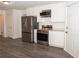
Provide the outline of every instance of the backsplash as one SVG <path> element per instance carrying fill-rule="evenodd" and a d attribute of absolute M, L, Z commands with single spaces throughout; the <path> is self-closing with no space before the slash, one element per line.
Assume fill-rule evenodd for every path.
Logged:
<path fill-rule="evenodd" d="M 39 29 L 42 29 L 42 26 L 45 25 L 51 25 L 52 26 L 52 30 L 65 30 L 64 27 L 64 21 L 63 23 L 59 23 L 47 22 L 39 22 Z"/>
<path fill-rule="evenodd" d="M 42 29 L 42 26 L 45 25 L 52 25 L 53 27 L 53 23 L 51 22 L 39 22 L 39 29 Z"/>

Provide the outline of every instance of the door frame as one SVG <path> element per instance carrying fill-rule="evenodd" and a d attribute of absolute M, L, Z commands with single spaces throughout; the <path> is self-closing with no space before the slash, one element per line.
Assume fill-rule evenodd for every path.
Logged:
<path fill-rule="evenodd" d="M 69 50 L 70 48 L 73 48 L 74 46 L 73 45 L 75 45 L 74 40 L 72 39 L 70 41 L 72 41 L 73 40 L 73 42 L 72 42 L 70 45 L 71 46 L 71 44 L 73 43 L 73 45 L 72 45 L 73 47 L 68 47 L 66 46 L 67 44 L 66 44 L 66 40 L 68 40 L 68 38 L 72 38 L 67 35 L 70 35 L 69 33 L 71 33 L 69 32 L 70 31 L 69 28 L 68 29 L 69 25 L 71 26 L 70 23 L 67 23 L 70 22 L 71 20 L 69 21 L 69 19 L 68 19 L 68 11 L 66 11 L 66 20 L 65 20 L 65 46 L 64 49 L 67 52 L 72 55 L 73 57 L 79 57 L 77 51 L 76 51 L 78 48 L 75 50 L 75 47 L 74 50 L 73 49 Z M 67 10 L 68 10 L 68 8 L 71 8 L 73 6 L 77 4 L 79 4 L 79 2 L 74 2 L 74 3 L 67 6 Z M 76 40 L 75 42 L 78 41 Z M 70 9 L 69 10 L 70 10 Z M 74 16 L 75 17 L 75 16 Z M 73 26 L 73 25 L 72 25 Z M 68 42 L 68 41 L 67 41 Z M 69 42 L 70 43 L 70 42 Z M 78 42 L 77 43 L 78 43 Z M 69 45 L 69 44 L 68 45 Z"/>
<path fill-rule="evenodd" d="M 1 18 L 2 16 L 1 21 L 2 21 L 1 26 L 1 31 L 0 35 L 3 36 L 4 34 L 4 16 L 2 15 L 0 15 Z"/>

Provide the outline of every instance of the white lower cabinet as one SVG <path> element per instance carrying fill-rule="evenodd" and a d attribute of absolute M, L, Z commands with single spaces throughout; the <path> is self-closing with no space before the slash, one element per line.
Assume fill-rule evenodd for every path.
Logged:
<path fill-rule="evenodd" d="M 49 46 L 60 47 L 60 48 L 64 48 L 64 39 L 65 41 L 64 36 L 64 31 L 53 31 L 49 30 L 48 40 L 49 42 L 48 41 L 49 45 Z M 34 32 L 34 42 L 37 43 L 37 29 L 35 29 Z"/>
<path fill-rule="evenodd" d="M 64 31 L 49 31 L 49 46 L 53 46 L 57 47 L 64 48 Z"/>

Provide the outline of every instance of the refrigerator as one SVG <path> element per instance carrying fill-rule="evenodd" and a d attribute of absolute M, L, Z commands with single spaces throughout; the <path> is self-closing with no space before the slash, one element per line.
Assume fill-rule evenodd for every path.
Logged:
<path fill-rule="evenodd" d="M 27 42 L 34 42 L 34 29 L 37 29 L 38 28 L 37 17 L 33 16 L 22 16 L 22 20 L 21 18 L 22 24 L 22 41 Z"/>

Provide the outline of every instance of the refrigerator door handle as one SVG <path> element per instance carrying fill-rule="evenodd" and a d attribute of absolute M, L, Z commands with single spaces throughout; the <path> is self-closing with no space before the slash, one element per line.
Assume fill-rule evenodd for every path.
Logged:
<path fill-rule="evenodd" d="M 27 29 L 27 19 L 25 22 L 25 26 Z"/>

